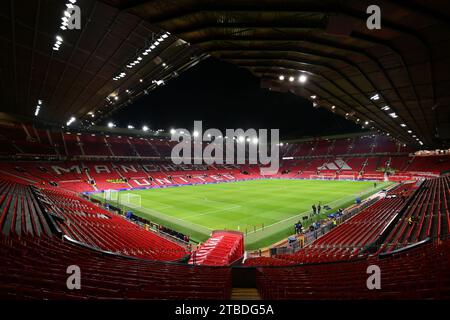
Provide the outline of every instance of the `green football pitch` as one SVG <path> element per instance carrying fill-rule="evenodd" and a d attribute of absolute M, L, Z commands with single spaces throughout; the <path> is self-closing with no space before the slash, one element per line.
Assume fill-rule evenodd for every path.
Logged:
<path fill-rule="evenodd" d="M 354 203 L 357 197 L 364 198 L 388 185 L 384 183 L 378 183 L 376 189 L 373 182 L 363 181 L 290 180 L 276 179 L 268 179 L 225 183 L 174 187 L 127 191 L 122 191 L 118 193 L 116 201 L 107 201 L 112 204 L 156 223 L 161 224 L 190 236 L 193 241 L 202 242 L 208 238 L 213 230 L 238 230 L 246 234 L 245 242 L 247 249 L 252 250 L 267 246 L 285 238 L 294 233 L 293 224 L 302 219 L 303 216 L 309 216 L 308 220 L 302 220 L 305 227 L 314 221 L 334 212 L 339 208 L 344 208 Z M 312 204 L 319 204 L 331 206 L 331 210 L 323 210 L 320 216 L 310 217 Z M 140 195 L 140 207 L 130 206 L 126 201 L 130 196 L 126 194 Z M 139 197 L 131 196 L 135 201 L 139 202 Z M 100 198 L 100 193 L 93 197 Z"/>

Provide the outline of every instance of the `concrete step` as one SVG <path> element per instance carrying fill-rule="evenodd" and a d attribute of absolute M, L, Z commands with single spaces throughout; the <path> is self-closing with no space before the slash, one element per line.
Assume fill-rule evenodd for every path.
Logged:
<path fill-rule="evenodd" d="M 256 288 L 232 288 L 231 300 L 261 300 L 261 296 Z"/>

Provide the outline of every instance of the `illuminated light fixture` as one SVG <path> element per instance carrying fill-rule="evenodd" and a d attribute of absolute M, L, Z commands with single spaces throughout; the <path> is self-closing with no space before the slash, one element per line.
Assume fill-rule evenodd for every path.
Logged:
<path fill-rule="evenodd" d="M 55 51 L 59 51 L 59 49 L 61 45 L 63 42 L 63 38 L 59 35 L 56 36 L 56 41 L 52 49 Z"/>
<path fill-rule="evenodd" d="M 110 122 L 107 124 L 108 128 L 112 128 L 116 126 L 115 125 L 113 122 Z"/>
<path fill-rule="evenodd" d="M 423 142 L 421 141 L 418 142 L 420 143 L 418 144 L 423 145 Z"/>
<path fill-rule="evenodd" d="M 370 98 L 371 100 L 376 101 L 380 99 L 379 94 L 376 94 L 371 97 Z"/>
<path fill-rule="evenodd" d="M 37 116 L 38 116 L 38 115 L 40 111 L 40 107 L 39 103 L 36 107 L 34 115 Z"/>
<path fill-rule="evenodd" d="M 160 43 L 157 41 L 155 41 L 154 44 L 156 46 L 158 46 Z"/>
<path fill-rule="evenodd" d="M 303 75 L 300 75 L 298 80 L 299 80 L 300 83 L 305 83 L 307 80 L 307 76 L 302 74 Z"/>
<path fill-rule="evenodd" d="M 313 102 L 313 107 L 318 107 L 318 104 L 315 102 Z"/>
<path fill-rule="evenodd" d="M 283 81 L 285 79 L 284 75 L 280 75 L 279 78 L 280 81 Z"/>
<path fill-rule="evenodd" d="M 142 83 L 143 81 L 143 79 L 140 79 L 139 82 Z"/>
<path fill-rule="evenodd" d="M 391 110 L 390 109 L 390 107 L 386 105 L 387 106 L 382 107 L 381 109 L 385 111 Z"/>
<path fill-rule="evenodd" d="M 70 126 L 75 120 L 76 122 L 76 118 L 75 117 L 71 117 L 67 123 L 65 124 L 68 126 Z"/>
<path fill-rule="evenodd" d="M 118 98 L 120 97 L 116 96 L 113 98 L 117 101 L 120 99 Z"/>
<path fill-rule="evenodd" d="M 368 125 L 369 123 L 369 121 L 365 121 L 365 125 Z"/>
<path fill-rule="evenodd" d="M 144 125 L 142 128 L 143 131 L 146 132 L 149 130 L 148 126 Z"/>
<path fill-rule="evenodd" d="M 394 111 L 393 113 L 389 113 L 389 117 L 390 116 L 393 118 L 398 118 L 398 116 Z"/>
<path fill-rule="evenodd" d="M 316 95 L 312 95 L 311 97 L 310 95 L 311 99 L 316 99 L 318 97 Z"/>
<path fill-rule="evenodd" d="M 162 42 L 165 40 L 163 39 L 165 38 L 161 37 L 157 39 L 158 42 Z"/>
<path fill-rule="evenodd" d="M 292 76 L 290 76 L 289 79 L 290 82 L 293 82 L 294 81 L 294 77 Z"/>
<path fill-rule="evenodd" d="M 162 38 L 166 39 L 167 37 L 168 39 L 168 34 L 166 33 L 162 35 Z"/>
<path fill-rule="evenodd" d="M 170 132 L 173 136 L 176 132 L 176 130 L 174 129 L 170 129 Z"/>
<path fill-rule="evenodd" d="M 330 108 L 334 110 L 336 108 L 334 104 L 333 106 Z"/>
<path fill-rule="evenodd" d="M 399 125 L 402 127 L 406 127 L 406 124 L 403 123 Z"/>
<path fill-rule="evenodd" d="M 414 138 L 418 137 L 416 135 L 412 135 L 413 139 Z"/>
<path fill-rule="evenodd" d="M 166 63 L 162 63 L 162 66 L 165 67 L 168 65 Z"/>
<path fill-rule="evenodd" d="M 125 89 L 126 93 L 130 93 L 130 92 L 127 88 L 126 91 Z"/>
<path fill-rule="evenodd" d="M 249 141 L 252 139 L 248 138 L 246 140 L 247 142 L 251 142 Z"/>
<path fill-rule="evenodd" d="M 238 141 L 240 142 L 244 142 L 245 140 L 244 136 L 239 136 Z"/>
<path fill-rule="evenodd" d="M 406 131 L 411 134 L 413 132 L 410 130 Z"/>
<path fill-rule="evenodd" d="M 156 48 L 156 46 L 155 45 L 151 45 L 150 48 L 152 50 Z"/>
<path fill-rule="evenodd" d="M 198 137 L 199 136 L 199 132 L 198 131 L 194 131 L 193 134 L 194 137 Z"/>

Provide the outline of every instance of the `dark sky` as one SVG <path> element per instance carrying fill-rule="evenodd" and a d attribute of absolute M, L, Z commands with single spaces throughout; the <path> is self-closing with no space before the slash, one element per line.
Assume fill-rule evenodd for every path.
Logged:
<path fill-rule="evenodd" d="M 209 58 L 154 91 L 113 115 L 112 120 L 121 127 L 131 124 L 138 128 L 145 124 L 153 129 L 185 128 L 192 131 L 194 120 L 203 120 L 203 130 L 211 128 L 217 128 L 221 130 L 242 128 L 243 129 L 255 128 L 280 129 L 281 138 L 300 138 L 305 136 L 352 132 L 360 130 L 354 123 L 321 108 L 315 109 L 309 101 L 290 93 L 279 93 L 260 88 L 260 80 L 244 69 L 228 63 Z"/>

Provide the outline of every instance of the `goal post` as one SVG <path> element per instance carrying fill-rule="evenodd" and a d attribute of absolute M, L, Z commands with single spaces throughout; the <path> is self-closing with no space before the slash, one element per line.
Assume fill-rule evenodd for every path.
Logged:
<path fill-rule="evenodd" d="M 136 208 L 140 208 L 141 206 L 141 196 L 139 195 L 134 194 L 130 193 L 126 193 L 126 194 L 121 195 L 120 200 L 121 204 L 122 204 L 128 207 Z"/>
<path fill-rule="evenodd" d="M 110 190 L 105 190 L 104 193 L 103 197 L 105 201 L 109 201 L 118 202 L 118 199 L 119 191 L 115 190 L 108 189 Z"/>

